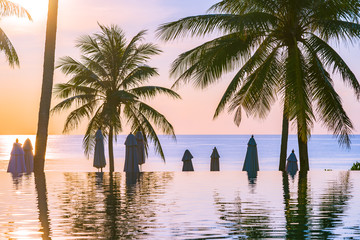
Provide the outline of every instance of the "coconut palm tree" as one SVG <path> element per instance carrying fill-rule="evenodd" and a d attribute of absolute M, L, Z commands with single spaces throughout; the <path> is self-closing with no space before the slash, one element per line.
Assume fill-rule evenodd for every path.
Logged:
<path fill-rule="evenodd" d="M 153 125 L 164 133 L 175 137 L 173 127 L 164 116 L 145 102 L 144 100 L 152 98 L 159 94 L 165 94 L 174 98 L 180 98 L 180 96 L 172 90 L 157 86 L 143 86 L 150 78 L 158 74 L 156 68 L 145 65 L 151 56 L 159 54 L 161 50 L 155 45 L 151 43 L 143 43 L 144 36 L 147 31 L 140 31 L 127 43 L 124 32 L 117 25 L 107 26 L 100 25 L 101 32 L 95 34 L 81 37 L 78 41 L 76 46 L 81 49 L 81 62 L 69 57 L 62 57 L 58 66 L 64 74 L 72 76 L 66 84 L 56 84 L 55 93 L 59 98 L 65 99 L 54 107 L 52 111 L 56 112 L 65 110 L 74 105 L 78 107 L 70 113 L 65 123 L 64 132 L 68 132 L 78 126 L 82 118 L 86 117 L 90 119 L 83 141 L 86 155 L 90 153 L 94 145 L 94 134 L 100 128 L 108 139 L 110 166 L 110 171 L 114 171 L 113 142 L 113 137 L 122 132 L 124 121 L 131 127 L 131 131 L 142 131 L 147 149 L 149 140 L 153 141 L 157 152 L 165 159 L 161 145 Z"/>
<path fill-rule="evenodd" d="M 45 43 L 43 74 L 41 94 L 38 119 L 38 124 L 36 138 L 35 148 L 34 165 L 34 172 L 43 172 L 44 168 L 46 149 L 47 144 L 49 119 L 52 94 L 53 83 L 53 79 L 55 63 L 55 54 L 56 40 L 57 24 L 58 4 L 58 0 L 49 0 Z"/>
<path fill-rule="evenodd" d="M 0 0 L 0 19 L 1 21 L 1 17 L 11 16 L 24 17 L 28 18 L 29 20 L 33 20 L 32 19 L 30 15 L 26 9 L 17 4 L 7 0 Z M 15 65 L 19 66 L 19 59 L 14 47 L 9 39 L 0 26 L 0 51 L 4 52 L 7 61 L 11 67 L 14 67 Z"/>
<path fill-rule="evenodd" d="M 353 126 L 342 106 L 341 100 L 333 86 L 333 77 L 328 71 L 336 72 L 346 84 L 353 88 L 358 100 L 360 96 L 360 86 L 355 75 L 337 52 L 328 43 L 335 42 L 357 40 L 360 36 L 359 18 L 360 14 L 360 3 L 356 0 L 243 0 L 224 0 L 212 6 L 209 10 L 209 14 L 188 17 L 161 25 L 158 30 L 158 34 L 161 39 L 168 41 L 188 36 L 202 37 L 211 34 L 219 34 L 220 36 L 182 54 L 172 63 L 171 74 L 177 78 L 174 86 L 192 81 L 201 89 L 220 80 L 222 75 L 229 72 L 236 71 L 234 76 L 218 104 L 214 118 L 228 106 L 230 111 L 235 111 L 235 122 L 238 126 L 241 121 L 241 114 L 244 109 L 249 116 L 265 117 L 278 96 L 283 104 L 283 131 L 281 160 L 279 170 L 285 170 L 286 149 L 289 121 L 294 123 L 297 129 L 301 170 L 309 170 L 307 143 L 315 117 L 323 123 L 326 128 L 338 137 L 339 143 L 349 146 L 351 133 Z"/>

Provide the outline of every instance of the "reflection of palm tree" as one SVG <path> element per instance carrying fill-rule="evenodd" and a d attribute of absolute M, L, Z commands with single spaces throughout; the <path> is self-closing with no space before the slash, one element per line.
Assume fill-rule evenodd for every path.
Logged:
<path fill-rule="evenodd" d="M 307 236 L 309 228 L 308 224 L 309 220 L 308 207 L 309 202 L 308 197 L 308 180 L 307 175 L 308 175 L 307 171 L 301 171 L 299 172 L 298 181 L 298 194 L 297 213 L 296 222 L 298 225 L 296 231 L 296 236 L 301 238 L 305 238 L 305 236 Z"/>
<path fill-rule="evenodd" d="M 283 171 L 282 174 L 283 191 L 283 195 L 285 208 L 286 228 L 286 229 L 290 229 L 292 225 L 291 223 L 292 221 L 290 211 L 291 211 L 290 204 L 290 196 L 291 198 L 289 187 L 289 181 L 287 172 Z"/>
<path fill-rule="evenodd" d="M 167 173 L 163 173 L 140 173 L 139 181 L 135 184 L 126 184 L 123 191 L 119 188 L 120 176 L 125 176 L 116 174 L 112 177 L 110 173 L 109 183 L 106 187 L 105 207 L 106 217 L 105 229 L 108 229 L 106 235 L 112 239 L 122 238 L 132 239 L 145 232 L 149 225 L 149 219 L 153 219 L 156 215 L 157 209 L 162 206 L 153 204 L 153 192 L 160 193 L 164 193 L 163 185 L 172 179 L 172 174 Z"/>
<path fill-rule="evenodd" d="M 308 230 L 308 200 L 307 193 L 308 195 L 307 182 L 307 171 L 303 172 L 299 172 L 298 185 L 298 189 L 297 196 L 298 194 L 297 202 L 291 199 L 291 194 L 289 188 L 289 177 L 288 173 L 284 172 L 282 176 L 283 186 L 283 194 L 285 207 L 284 212 L 285 212 L 286 226 L 287 231 L 286 236 L 287 239 L 303 239 L 307 238 Z"/>
<path fill-rule="evenodd" d="M 221 199 L 216 192 L 214 196 L 214 201 L 221 219 L 224 226 L 229 229 L 228 235 L 231 236 L 254 238 L 264 238 L 272 236 L 271 232 L 270 223 L 269 211 L 265 208 L 261 208 L 259 203 L 256 206 L 256 208 L 252 207 L 245 207 L 247 203 L 242 203 L 240 198 L 238 195 L 233 202 L 227 202 Z"/>
<path fill-rule="evenodd" d="M 102 202 L 104 198 L 102 188 L 98 183 L 98 176 L 92 173 L 87 173 L 86 175 L 75 173 L 64 173 L 65 187 L 63 192 L 59 196 L 62 202 L 63 203 L 59 206 L 64 218 L 72 227 L 62 231 L 70 235 L 74 233 L 85 233 L 90 232 L 96 236 L 101 236 L 103 230 L 102 226 L 103 222 L 102 217 L 99 217 L 99 211 L 102 212 Z"/>
<path fill-rule="evenodd" d="M 283 173 L 283 185 L 285 210 L 285 214 L 287 234 L 286 237 L 289 239 L 301 239 L 310 238 L 325 239 L 337 237 L 331 230 L 342 224 L 341 218 L 346 208 L 346 206 L 350 197 L 350 189 L 349 172 L 341 173 L 340 182 L 336 180 L 332 181 L 324 194 L 320 197 L 321 201 L 320 205 L 319 212 L 314 215 L 317 217 L 310 217 L 314 216 L 308 212 L 312 210 L 308 207 L 311 205 L 309 197 L 309 192 L 306 172 L 300 172 L 298 178 L 297 203 L 291 198 L 291 194 L 289 190 L 289 182 L 287 173 Z"/>
<path fill-rule="evenodd" d="M 135 184 L 129 185 L 125 185 L 124 174 L 118 173 L 104 173 L 102 184 L 98 182 L 100 178 L 93 173 L 87 174 L 85 178 L 81 174 L 69 173 L 65 173 L 65 191 L 58 196 L 61 201 L 60 208 L 63 214 L 63 218 L 70 224 L 70 228 L 63 230 L 68 236 L 87 236 L 102 237 L 107 239 L 134 238 L 143 233 L 146 234 L 146 230 L 150 223 L 149 219 L 154 219 L 160 206 L 154 203 L 154 193 L 162 195 L 165 191 L 164 187 L 172 178 L 172 174 L 168 173 L 145 173 L 140 176 L 140 180 Z M 63 226 L 68 228 L 68 225 Z"/>
<path fill-rule="evenodd" d="M 35 174 L 35 185 L 37 193 L 38 206 L 39 214 L 39 219 L 41 224 L 42 230 L 41 228 L 42 235 L 42 239 L 51 239 L 50 236 L 51 231 L 48 207 L 47 198 L 47 193 L 46 182 L 45 173 L 41 172 L 43 173 L 39 173 Z"/>
<path fill-rule="evenodd" d="M 335 234 L 331 231 L 336 227 L 342 225 L 342 217 L 351 196 L 350 193 L 351 184 L 350 183 L 350 170 L 344 173 L 340 173 L 340 181 L 337 179 L 330 182 L 329 186 L 325 192 L 320 198 L 321 200 L 318 216 L 315 223 L 318 229 L 312 230 L 312 237 L 324 239 L 340 237 Z"/>
<path fill-rule="evenodd" d="M 116 239 L 116 236 L 121 236 L 120 232 L 118 231 L 119 229 L 117 226 L 117 218 L 120 214 L 118 210 L 117 206 L 121 200 L 121 198 L 118 184 L 116 183 L 120 182 L 120 175 L 116 175 L 111 172 L 109 174 L 109 184 L 107 187 L 107 191 L 106 189 L 104 193 L 105 195 L 104 203 L 105 201 L 105 212 L 106 214 L 104 226 L 105 235 L 108 236 L 112 236 L 109 238 L 114 239 Z"/>

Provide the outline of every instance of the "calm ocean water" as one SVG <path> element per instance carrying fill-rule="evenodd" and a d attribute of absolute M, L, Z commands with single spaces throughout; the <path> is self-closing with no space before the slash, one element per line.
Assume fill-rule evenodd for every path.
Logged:
<path fill-rule="evenodd" d="M 129 184 L 129 178 L 123 173 L 106 173 L 46 172 L 45 176 L 28 175 L 17 177 L 5 172 L 0 172 L 0 239 L 157 239 L 324 239 L 360 239 L 360 171 L 311 171 L 305 176 L 293 178 L 278 171 L 260 171 L 256 180 L 248 180 L 246 172 L 238 171 L 221 172 L 143 172 L 136 183 Z"/>
<path fill-rule="evenodd" d="M 339 148 L 335 139 L 330 136 L 313 136 L 309 144 L 311 170 L 305 175 L 292 177 L 276 170 L 278 163 L 280 136 L 259 135 L 255 136 L 258 146 L 260 170 L 256 179 L 249 179 L 246 172 L 241 171 L 249 136 L 241 135 L 204 136 L 179 135 L 176 143 L 161 135 L 161 139 L 166 157 L 166 164 L 151 151 L 141 174 L 135 179 L 121 171 L 123 166 L 125 136 L 119 136 L 115 149 L 116 163 L 116 174 L 93 172 L 92 161 L 85 158 L 82 151 L 82 136 L 50 136 L 49 141 L 45 174 L 34 176 L 34 174 L 15 175 L 5 172 L 12 144 L 16 137 L 23 143 L 27 136 L 0 136 L 0 239 L 259 239 L 360 239 L 360 171 L 339 171 L 335 169 L 349 169 L 354 161 L 360 161 L 360 136 L 354 136 L 351 150 Z M 195 172 L 181 172 L 181 159 L 185 149 L 189 149 L 194 157 L 193 161 Z M 209 172 L 209 166 L 211 150 L 215 146 L 219 149 L 221 172 Z M 296 136 L 290 136 L 289 153 L 293 147 L 297 153 Z M 324 171 L 325 167 L 334 171 Z"/>
<path fill-rule="evenodd" d="M 245 156 L 248 142 L 250 135 L 177 135 L 177 142 L 166 136 L 160 136 L 160 138 L 166 158 L 165 164 L 162 159 L 154 153 L 153 148 L 150 147 L 149 157 L 143 167 L 143 171 L 181 171 L 182 164 L 181 159 L 185 150 L 188 148 L 194 157 L 193 162 L 195 171 L 208 171 L 212 149 L 216 146 L 220 155 L 220 170 L 228 171 L 241 170 Z M 314 170 L 333 169 L 346 170 L 350 168 L 354 162 L 360 161 L 360 135 L 356 135 L 352 137 L 351 149 L 342 148 L 338 145 L 337 140 L 330 135 L 313 135 L 309 142 L 310 169 Z M 82 136 L 76 135 L 49 135 L 47 155 L 46 170 L 51 171 L 80 171 L 84 172 L 97 171 L 92 166 L 92 158 L 88 159 L 84 156 L 82 146 Z M 260 170 L 277 170 L 280 147 L 280 135 L 255 135 L 258 150 Z M 6 170 L 13 142 L 18 137 L 21 143 L 29 136 L 34 144 L 35 136 L 0 135 L 0 171 Z M 124 143 L 126 135 L 119 135 L 114 148 L 115 162 L 115 171 L 122 171 L 124 162 Z M 296 135 L 289 135 L 288 155 L 293 148 L 298 157 L 297 139 Z M 107 165 L 105 171 L 109 170 Z"/>

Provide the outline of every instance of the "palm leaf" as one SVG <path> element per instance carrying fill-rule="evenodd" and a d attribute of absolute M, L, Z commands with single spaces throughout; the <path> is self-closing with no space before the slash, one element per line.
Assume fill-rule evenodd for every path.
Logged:
<path fill-rule="evenodd" d="M 157 30 L 157 37 L 163 40 L 168 41 L 189 36 L 194 37 L 203 37 L 209 34 L 220 32 L 226 34 L 234 32 L 245 32 L 249 33 L 262 32 L 266 32 L 270 25 L 276 24 L 277 20 L 273 15 L 262 12 L 254 12 L 241 15 L 227 14 L 211 14 L 201 15 L 183 18 L 177 21 L 160 25 L 160 26 Z"/>
<path fill-rule="evenodd" d="M 91 101 L 93 102 L 89 102 L 72 111 L 71 111 L 66 120 L 64 126 L 63 133 L 66 133 L 72 130 L 77 128 L 80 123 L 82 119 L 86 117 L 90 119 L 91 116 L 94 110 L 94 107 L 96 103 L 96 101 Z"/>
<path fill-rule="evenodd" d="M 15 65 L 19 66 L 19 59 L 14 47 L 13 46 L 9 39 L 1 28 L 0 29 L 0 51 L 2 51 L 5 53 L 6 59 L 11 67 L 14 67 Z"/>
<path fill-rule="evenodd" d="M 325 70 L 320 60 L 313 49 L 308 45 L 309 49 L 310 61 L 309 74 L 312 92 L 314 97 L 317 101 L 317 109 L 316 109 L 320 116 L 320 120 L 322 120 L 324 124 L 328 129 L 328 130 L 333 131 L 334 135 L 338 137 L 339 143 L 341 145 L 345 145 L 349 148 L 351 143 L 349 135 L 352 133 L 353 126 L 350 120 L 342 106 L 341 100 L 339 96 L 334 89 L 332 84 L 332 80 L 329 73 Z"/>
<path fill-rule="evenodd" d="M 360 85 L 355 75 L 348 66 L 338 53 L 325 42 L 315 35 L 311 35 L 311 38 L 307 42 L 315 52 L 316 54 L 320 55 L 323 60 L 325 66 L 330 67 L 328 66 L 333 66 L 333 72 L 339 72 L 343 81 L 354 89 L 356 95 L 359 100 L 360 98 Z"/>
<path fill-rule="evenodd" d="M 140 87 L 134 88 L 129 90 L 129 92 L 139 97 L 146 99 L 150 99 L 158 95 L 159 94 L 164 94 L 175 99 L 181 99 L 180 95 L 178 94 L 174 91 L 170 89 L 162 87 L 156 86 L 142 86 L 144 87 Z"/>
<path fill-rule="evenodd" d="M 130 87 L 135 87 L 143 83 L 149 79 L 150 77 L 159 75 L 156 68 L 155 68 L 148 66 L 138 66 L 138 67 L 134 69 L 123 79 L 118 87 L 118 88 L 122 87 L 122 88 L 126 89 Z"/>
<path fill-rule="evenodd" d="M 276 100 L 275 96 L 276 92 L 279 87 L 279 80 L 281 69 L 281 65 L 277 58 L 278 53 L 278 49 L 275 48 L 264 61 L 252 74 L 248 76 L 243 85 L 237 93 L 235 93 L 230 105 L 229 110 L 230 111 L 237 109 L 235 115 L 234 119 L 236 124 L 239 125 L 241 120 L 241 110 L 237 108 L 244 108 L 248 114 L 254 115 L 263 118 L 267 115 L 272 105 Z"/>
<path fill-rule="evenodd" d="M 257 67 L 261 66 L 271 53 L 271 48 L 272 38 L 269 36 L 262 42 L 255 52 L 251 57 L 240 69 L 233 78 L 224 93 L 215 111 L 214 118 L 216 118 L 225 107 L 226 105 L 232 97 L 235 92 L 240 85 L 245 75 L 250 75 Z M 238 121 L 242 117 L 236 119 L 236 123 Z"/>
<path fill-rule="evenodd" d="M 26 9 L 20 6 L 20 5 L 7 0 L 0 0 L 0 15 L 1 17 L 10 16 L 24 17 L 27 18 L 32 21 L 31 15 L 29 13 Z"/>
<path fill-rule="evenodd" d="M 223 74 L 234 70 L 243 62 L 247 60 L 251 55 L 251 50 L 260 38 L 249 35 L 245 35 L 238 33 L 234 33 L 214 39 L 180 55 L 173 63 L 171 69 L 171 76 L 179 76 L 172 87 L 178 86 L 180 82 L 187 82 L 192 78 L 196 87 L 204 88 L 218 80 Z"/>

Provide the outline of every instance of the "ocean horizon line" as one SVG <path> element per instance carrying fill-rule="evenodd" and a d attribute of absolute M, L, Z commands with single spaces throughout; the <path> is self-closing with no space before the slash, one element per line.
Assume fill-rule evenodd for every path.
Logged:
<path fill-rule="evenodd" d="M 250 136 L 252 135 L 257 136 L 255 135 L 262 136 L 281 136 L 281 134 L 271 134 L 263 133 L 261 134 L 175 134 L 175 136 Z M 34 136 L 37 134 L 0 134 L 0 136 Z M 84 134 L 50 134 L 47 136 L 84 136 Z M 313 134 L 308 138 L 310 138 L 313 136 L 333 136 L 335 139 L 336 137 L 336 136 L 332 134 Z M 160 134 L 156 134 L 159 136 L 170 136 L 172 135 Z M 354 134 L 350 135 L 350 137 L 355 136 L 359 136 L 360 134 L 360 133 L 358 134 Z M 119 134 L 116 136 L 126 136 L 129 134 Z M 297 134 L 287 134 L 290 136 L 297 136 Z"/>

